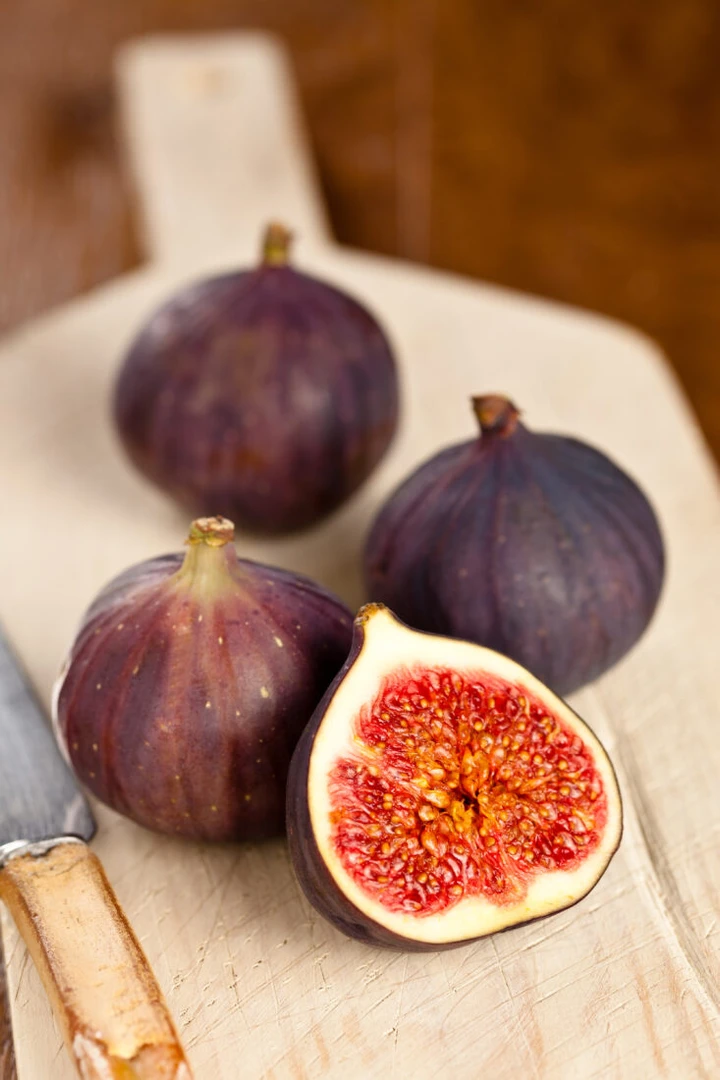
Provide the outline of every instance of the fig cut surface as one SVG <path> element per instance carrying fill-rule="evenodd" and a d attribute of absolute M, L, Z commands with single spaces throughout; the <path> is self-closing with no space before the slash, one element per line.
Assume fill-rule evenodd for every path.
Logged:
<path fill-rule="evenodd" d="M 369 604 L 358 613 L 350 658 L 319 706 L 293 757 L 288 790 L 288 834 L 295 871 L 310 902 L 344 932 L 363 941 L 419 949 L 456 945 L 569 907 L 588 893 L 600 878 L 618 845 L 622 829 L 621 800 L 613 768 L 601 744 L 582 720 L 560 699 L 514 661 L 481 646 L 410 630 L 381 605 Z"/>

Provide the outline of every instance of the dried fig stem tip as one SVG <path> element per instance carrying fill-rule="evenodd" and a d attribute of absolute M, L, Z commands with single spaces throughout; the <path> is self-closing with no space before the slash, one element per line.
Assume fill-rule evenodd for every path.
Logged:
<path fill-rule="evenodd" d="M 494 435 L 507 436 L 512 435 L 517 426 L 520 412 L 514 404 L 506 397 L 499 395 L 485 395 L 472 398 L 473 410 L 478 420 L 483 435 Z"/>
<path fill-rule="evenodd" d="M 375 615 L 381 612 L 388 610 L 385 604 L 377 602 L 369 602 L 361 607 L 355 618 L 355 625 L 359 627 L 366 625 L 369 620 Z"/>
<path fill-rule="evenodd" d="M 204 544 L 210 547 L 221 547 L 234 540 L 234 523 L 225 518 L 219 517 L 197 518 L 191 525 L 186 544 L 191 545 Z"/>
<path fill-rule="evenodd" d="M 271 222 L 266 227 L 263 240 L 262 261 L 265 265 L 274 266 L 283 266 L 287 264 L 293 235 L 285 226 L 277 222 Z"/>

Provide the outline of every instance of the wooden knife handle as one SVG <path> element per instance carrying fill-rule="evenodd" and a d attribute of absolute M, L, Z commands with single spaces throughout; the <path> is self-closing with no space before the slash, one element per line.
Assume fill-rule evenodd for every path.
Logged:
<path fill-rule="evenodd" d="M 121 909 L 98 859 L 84 843 L 69 841 L 56 844 L 43 855 L 19 854 L 9 859 L 0 872 L 0 897 L 9 909 L 41 975 L 82 1080 L 191 1080 L 191 1074 L 162 994 L 147 961 Z"/>

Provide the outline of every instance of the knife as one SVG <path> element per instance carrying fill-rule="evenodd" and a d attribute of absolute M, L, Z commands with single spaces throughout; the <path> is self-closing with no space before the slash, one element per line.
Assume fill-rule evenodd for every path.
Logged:
<path fill-rule="evenodd" d="M 0 630 L 0 894 L 18 928 L 39 971 L 81 1080 L 192 1080 L 191 1073 L 162 994 L 138 942 L 125 917 L 98 860 L 87 845 L 97 829 L 91 810 L 61 755 L 41 708 Z"/>

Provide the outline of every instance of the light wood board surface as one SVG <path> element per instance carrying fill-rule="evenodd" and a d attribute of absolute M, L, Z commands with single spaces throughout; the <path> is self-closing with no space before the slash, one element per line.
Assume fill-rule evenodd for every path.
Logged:
<path fill-rule="evenodd" d="M 240 540 L 241 553 L 311 573 L 356 605 L 360 601 L 359 550 L 377 503 L 407 470 L 438 448 L 473 433 L 470 393 L 506 391 L 524 408 L 528 425 L 577 435 L 605 449 L 643 484 L 659 511 L 669 552 L 668 582 L 658 615 L 639 647 L 611 672 L 571 701 L 602 739 L 617 767 L 627 813 L 622 848 L 594 892 L 573 910 L 449 953 L 413 955 L 371 949 L 343 938 L 310 910 L 294 883 L 283 842 L 215 849 L 156 837 L 100 807 L 96 848 L 168 997 L 199 1080 L 334 1078 L 561 1078 L 712 1077 L 720 1075 L 720 633 L 720 496 L 709 454 L 663 358 L 649 340 L 612 322 L 463 280 L 338 248 L 328 238 L 281 52 L 260 36 L 229 38 L 143 42 L 125 53 L 120 71 L 131 164 L 137 178 L 152 261 L 148 267 L 22 329 L 0 347 L 0 613 L 45 700 L 81 612 L 106 579 L 132 562 L 180 547 L 188 520 L 135 474 L 125 461 L 108 422 L 108 396 L 123 350 L 144 317 L 173 289 L 208 269 L 227 268 L 254 259 L 260 229 L 267 216 L 285 217 L 298 233 L 297 263 L 368 301 L 392 334 L 401 361 L 405 403 L 402 430 L 390 456 L 365 489 L 326 526 L 299 537 L 271 543 Z M 12 928 L 4 925 L 20 1080 L 70 1080 L 72 1073 L 35 972 Z"/>

